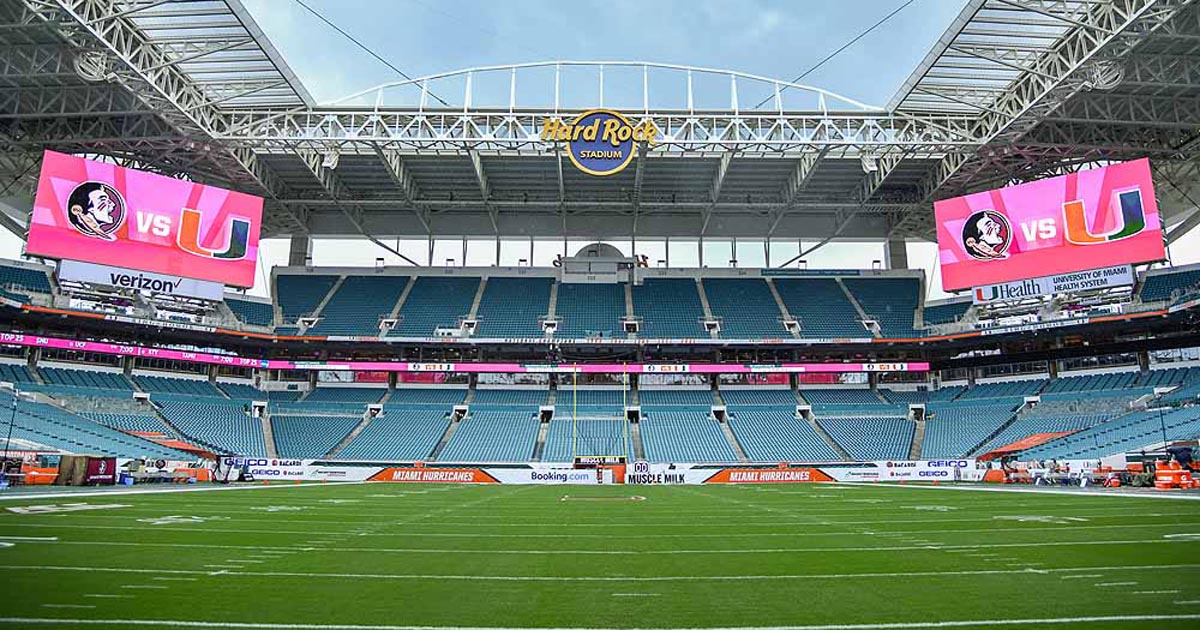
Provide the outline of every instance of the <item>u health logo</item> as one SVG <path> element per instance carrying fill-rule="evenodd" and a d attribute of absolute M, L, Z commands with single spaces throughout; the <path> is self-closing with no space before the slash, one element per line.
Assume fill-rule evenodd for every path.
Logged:
<path fill-rule="evenodd" d="M 548 118 L 543 122 L 541 140 L 548 142 L 565 142 L 568 146 L 567 155 L 574 165 L 583 172 L 597 176 L 608 176 L 618 174 L 631 163 L 637 151 L 638 143 L 643 142 L 650 146 L 657 144 L 658 128 L 649 120 L 635 124 L 619 112 L 606 109 L 592 109 L 582 113 L 569 124 L 558 118 Z"/>

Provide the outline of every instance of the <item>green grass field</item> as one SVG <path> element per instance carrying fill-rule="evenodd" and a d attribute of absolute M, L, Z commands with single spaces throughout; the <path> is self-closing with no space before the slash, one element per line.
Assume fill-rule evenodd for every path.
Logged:
<path fill-rule="evenodd" d="M 329 484 L 226 491 L 0 501 L 0 614 L 4 625 L 20 627 L 101 627 L 364 628 L 381 627 L 734 628 L 764 627 L 879 628 L 976 627 L 1200 628 L 1200 501 L 835 485 L 664 487 L 592 487 Z M 77 503 L 127 507 L 53 514 L 12 513 L 9 507 Z"/>

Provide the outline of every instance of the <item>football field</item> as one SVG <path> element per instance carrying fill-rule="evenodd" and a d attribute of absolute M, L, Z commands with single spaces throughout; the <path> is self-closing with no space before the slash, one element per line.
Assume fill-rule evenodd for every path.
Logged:
<path fill-rule="evenodd" d="M 0 624 L 13 627 L 386 628 L 914 628 L 973 627 L 1200 628 L 1200 502 L 1121 496 L 1078 496 L 849 485 L 606 487 L 324 484 L 261 487 L 223 491 L 20 499 L 0 501 Z"/>

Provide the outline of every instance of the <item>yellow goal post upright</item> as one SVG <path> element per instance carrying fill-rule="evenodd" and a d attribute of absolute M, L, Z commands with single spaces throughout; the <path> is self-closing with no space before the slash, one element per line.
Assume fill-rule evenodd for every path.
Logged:
<path fill-rule="evenodd" d="M 579 404 L 579 364 L 572 365 L 572 405 L 571 409 L 572 431 L 572 460 L 577 468 L 595 468 L 622 465 L 631 460 L 631 437 L 629 423 L 626 414 L 630 399 L 630 382 L 627 366 L 622 364 L 622 403 L 619 417 L 593 411 L 587 404 L 581 412 Z"/>

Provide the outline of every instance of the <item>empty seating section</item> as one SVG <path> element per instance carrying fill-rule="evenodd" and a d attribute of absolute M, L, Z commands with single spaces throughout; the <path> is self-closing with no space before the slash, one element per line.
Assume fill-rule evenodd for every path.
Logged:
<path fill-rule="evenodd" d="M 1155 368 L 1140 374 L 1136 382 L 1138 386 L 1150 388 L 1176 386 L 1186 383 L 1200 381 L 1200 368 L 1193 367 L 1189 368 Z"/>
<path fill-rule="evenodd" d="M 393 391 L 386 404 L 386 408 L 390 410 L 396 408 L 416 406 L 424 407 L 429 406 L 438 408 L 444 411 L 448 411 L 455 405 L 462 403 L 466 397 L 468 391 L 464 388 L 413 388 L 397 387 Z"/>
<path fill-rule="evenodd" d="M 1036 395 L 1047 382 L 1044 380 L 1024 380 L 1018 381 L 979 383 L 960 394 L 957 400 L 970 400 L 992 398 L 1001 398 Z"/>
<path fill-rule="evenodd" d="M 923 308 L 923 321 L 926 326 L 948 324 L 959 320 L 964 317 L 972 305 L 970 301 L 963 302 L 952 302 L 934 305 L 928 305 Z"/>
<path fill-rule="evenodd" d="M 855 460 L 908 459 L 916 423 L 902 418 L 854 418 L 824 419 L 819 418 L 817 423 Z"/>
<path fill-rule="evenodd" d="M 416 279 L 403 304 L 399 313 L 399 323 L 390 331 L 389 336 L 432 337 L 438 328 L 457 328 L 461 319 L 468 315 L 480 282 L 480 278 L 460 277 L 432 277 L 424 276 Z"/>
<path fill-rule="evenodd" d="M 740 408 L 757 407 L 794 408 L 798 401 L 794 393 L 789 389 L 769 389 L 757 388 L 753 389 L 723 388 L 720 392 L 720 396 L 727 406 Z"/>
<path fill-rule="evenodd" d="M 695 281 L 691 279 L 665 278 L 649 278 L 641 286 L 636 285 L 631 288 L 635 315 L 641 318 L 639 337 L 663 339 L 670 338 L 706 338 L 708 334 L 702 324 L 704 313 Z"/>
<path fill-rule="evenodd" d="M 0 363 L 0 382 L 10 382 L 19 385 L 23 383 L 30 383 L 35 382 L 34 376 L 27 365 L 19 364 L 12 364 Z"/>
<path fill-rule="evenodd" d="M 314 402 L 343 403 L 376 403 L 386 394 L 386 389 L 380 388 L 323 387 L 319 386 L 308 394 L 304 399 L 304 403 Z"/>
<path fill-rule="evenodd" d="M 886 399 L 894 403 L 907 405 L 910 404 L 918 404 L 927 403 L 929 396 L 927 391 L 914 391 L 908 390 L 904 391 L 900 391 L 885 389 L 878 389 L 879 393 L 883 395 Z"/>
<path fill-rule="evenodd" d="M 928 398 L 929 402 L 950 401 L 957 399 L 961 394 L 967 390 L 966 386 L 955 385 L 957 386 L 945 386 L 928 392 Z"/>
<path fill-rule="evenodd" d="M 1024 451 L 1020 456 L 1024 459 L 1091 459 L 1124 452 L 1141 450 L 1146 446 L 1161 443 L 1165 432 L 1167 441 L 1189 440 L 1200 437 L 1200 408 L 1190 407 L 1167 411 L 1151 410 L 1129 413 L 1112 420 Z"/>
<path fill-rule="evenodd" d="M 338 459 L 353 460 L 417 461 L 427 459 L 449 426 L 450 421 L 446 411 L 401 409 L 387 411 L 385 415 L 373 419 L 354 440 L 338 454 Z"/>
<path fill-rule="evenodd" d="M 162 416 L 172 423 L 186 437 L 224 453 L 255 457 L 266 457 L 266 449 L 260 420 L 250 417 L 243 408 L 244 403 L 214 399 L 168 400 L 157 402 Z"/>
<path fill-rule="evenodd" d="M 1062 375 L 1058 378 L 1048 382 L 1042 393 L 1047 394 L 1070 392 L 1093 392 L 1111 390 L 1125 390 L 1135 386 L 1139 373 L 1135 371 L 1076 376 Z"/>
<path fill-rule="evenodd" d="M 551 289 L 554 282 L 553 278 L 514 278 L 490 277 L 487 282 L 476 314 L 477 324 L 476 337 L 497 338 L 509 337 L 532 338 L 542 337 L 543 333 L 540 320 L 548 314 Z"/>
<path fill-rule="evenodd" d="M 1020 412 L 1016 420 L 974 454 L 982 454 L 1036 434 L 1060 432 L 1073 432 L 1099 424 L 1120 415 L 1120 412 L 1068 412 L 1064 407 L 1055 407 L 1050 410 L 1042 411 L 1036 410 Z M 1042 405 L 1050 404 L 1043 401 Z"/>
<path fill-rule="evenodd" d="M 0 286 L 9 289 L 14 289 L 19 292 L 25 291 L 49 294 L 52 290 L 48 275 L 44 270 L 33 269 L 4 265 L 0 265 Z"/>
<path fill-rule="evenodd" d="M 379 336 L 380 320 L 390 314 L 410 278 L 403 276 L 381 276 L 347 276 L 320 313 L 320 321 L 306 332 L 319 335 Z"/>
<path fill-rule="evenodd" d="M 925 433 L 921 454 L 923 459 L 962 458 L 996 431 L 1013 416 L 1015 408 L 1021 404 L 1020 399 L 1008 399 L 1006 403 L 1001 400 L 970 403 L 931 403 L 926 407 Z"/>
<path fill-rule="evenodd" d="M 142 375 L 134 375 L 134 380 L 143 391 L 151 393 L 152 398 L 155 393 L 216 397 L 223 398 L 223 394 L 207 380 L 189 379 L 170 377 Z"/>
<path fill-rule="evenodd" d="M 810 404 L 815 415 L 822 417 L 863 416 L 907 416 L 909 405 L 886 402 L 870 389 L 806 389 L 801 391 L 803 398 Z"/>
<path fill-rule="evenodd" d="M 577 388 L 560 384 L 556 394 L 555 406 L 559 413 L 568 412 L 574 407 L 585 409 L 608 408 L 617 415 L 623 415 L 622 404 L 632 404 L 631 395 L 622 390 L 606 389 Z"/>
<path fill-rule="evenodd" d="M 236 318 L 241 321 L 248 324 L 268 327 L 272 326 L 274 317 L 274 308 L 272 304 L 226 297 L 225 303 Z"/>
<path fill-rule="evenodd" d="M 558 289 L 555 314 L 558 321 L 555 337 L 570 338 L 625 337 L 622 320 L 626 314 L 625 293 L 625 284 L 587 284 L 561 283 Z"/>
<path fill-rule="evenodd" d="M 914 314 L 921 300 L 919 279 L 911 278 L 847 278 L 843 281 L 848 290 L 852 293 L 868 317 L 874 317 L 880 326 L 882 337 L 913 338 L 923 336 L 914 329 Z"/>
<path fill-rule="evenodd" d="M 545 389 L 477 389 L 470 406 L 474 409 L 498 407 L 505 408 L 525 408 L 534 411 L 547 402 L 549 391 Z"/>
<path fill-rule="evenodd" d="M 80 415 L 105 426 L 122 431 L 167 434 L 171 433 L 170 429 L 156 416 L 152 414 L 114 413 L 80 413 Z"/>
<path fill-rule="evenodd" d="M 734 339 L 782 338 L 790 335 L 782 324 L 782 313 L 765 280 L 759 279 L 707 279 L 702 281 L 713 317 L 721 320 L 720 337 Z"/>
<path fill-rule="evenodd" d="M 310 315 L 319 305 L 337 281 L 339 276 L 325 275 L 277 275 L 276 280 L 276 297 L 284 323 L 293 323 L 300 317 Z"/>
<path fill-rule="evenodd" d="M 361 421 L 361 417 L 333 416 L 301 416 L 273 415 L 270 420 L 272 431 L 279 456 L 285 458 L 320 459 L 334 447 Z"/>
<path fill-rule="evenodd" d="M 840 458 L 807 422 L 795 417 L 794 411 L 773 410 L 735 409 L 729 415 L 727 421 L 739 444 L 750 460 L 760 462 L 813 461 L 836 461 Z"/>
<path fill-rule="evenodd" d="M 802 338 L 866 338 L 872 336 L 861 323 L 861 317 L 836 279 L 820 278 L 789 279 L 781 278 L 773 282 L 790 315 L 799 322 Z"/>
<path fill-rule="evenodd" d="M 297 389 L 295 390 L 275 390 L 266 392 L 268 401 L 275 402 L 297 401 L 305 392 Z"/>
<path fill-rule="evenodd" d="M 697 408 L 704 413 L 708 413 L 715 402 L 712 392 L 706 389 L 666 390 L 649 389 L 639 391 L 639 400 L 642 408 Z"/>
<path fill-rule="evenodd" d="M 550 421 L 541 461 L 557 463 L 572 462 L 574 456 L 625 456 L 632 459 L 633 451 L 629 438 L 630 432 L 625 419 L 581 419 L 574 422 L 569 418 L 556 418 Z"/>
<path fill-rule="evenodd" d="M 457 428 L 438 459 L 445 462 L 524 462 L 532 458 L 540 423 L 535 415 L 524 411 L 478 411 L 459 421 Z"/>
<path fill-rule="evenodd" d="M 739 459 L 715 419 L 700 411 L 654 411 L 646 414 L 640 421 L 640 430 L 647 459 L 652 462 L 734 462 Z"/>
<path fill-rule="evenodd" d="M 231 399 L 247 401 L 262 401 L 268 399 L 268 393 L 259 390 L 252 385 L 244 383 L 238 383 L 222 382 L 218 381 L 217 387 L 227 395 Z"/>
<path fill-rule="evenodd" d="M 111 372 L 105 372 L 81 369 L 69 369 L 50 367 L 41 367 L 37 369 L 47 385 L 55 385 L 73 388 L 85 388 L 89 390 L 117 390 L 123 394 L 132 391 L 133 387 L 123 374 Z"/>
<path fill-rule="evenodd" d="M 1143 302 L 1150 302 L 1172 300 L 1196 291 L 1200 286 L 1200 268 L 1159 274 L 1149 275 L 1144 280 L 1139 294 Z"/>
<path fill-rule="evenodd" d="M 190 460 L 194 457 L 184 452 L 160 446 L 148 440 L 129 435 L 53 406 L 21 399 L 13 412 L 12 435 L 13 440 L 23 440 L 73 453 L 104 455 L 123 457 L 151 457 L 178 460 Z M 11 408 L 12 396 L 0 396 L 0 404 Z"/>
<path fill-rule="evenodd" d="M 1165 404 L 1171 405 L 1193 403 L 1200 401 L 1200 381 L 1194 381 L 1189 383 L 1184 384 L 1161 397 L 1160 401 Z"/>

